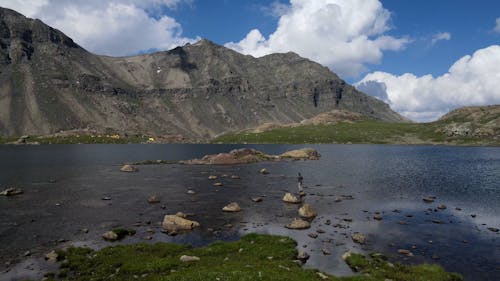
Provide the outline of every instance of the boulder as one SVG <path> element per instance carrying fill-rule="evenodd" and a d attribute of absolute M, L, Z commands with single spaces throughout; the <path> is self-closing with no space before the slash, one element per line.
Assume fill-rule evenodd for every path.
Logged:
<path fill-rule="evenodd" d="M 304 159 L 315 160 L 318 160 L 321 156 L 315 149 L 309 148 L 304 148 L 302 149 L 288 151 L 280 155 L 281 158 Z"/>
<path fill-rule="evenodd" d="M 351 239 L 352 237 L 353 242 L 360 244 L 365 244 L 366 240 L 365 236 L 362 234 L 358 232 L 354 232 L 356 233 L 352 234 Z"/>
<path fill-rule="evenodd" d="M 127 164 L 121 167 L 120 171 L 125 172 L 137 172 L 138 170 L 139 169 L 134 166 Z"/>
<path fill-rule="evenodd" d="M 115 241 L 119 239 L 118 234 L 112 231 L 109 231 L 102 234 L 102 238 L 107 241 Z"/>
<path fill-rule="evenodd" d="M 292 229 L 306 229 L 310 228 L 310 223 L 301 219 L 298 219 L 294 218 L 292 222 L 284 227 Z"/>
<path fill-rule="evenodd" d="M 175 233 L 179 231 L 190 230 L 194 229 L 195 227 L 199 227 L 200 225 L 198 222 L 190 220 L 180 217 L 176 215 L 166 215 L 162 223 L 162 226 L 167 233 Z"/>
<path fill-rule="evenodd" d="M 225 212 L 237 212 L 241 211 L 241 209 L 237 202 L 233 202 L 229 204 L 222 208 L 224 209 L 221 209 Z"/>
<path fill-rule="evenodd" d="M 200 259 L 199 257 L 195 256 L 182 255 L 180 258 L 180 261 L 183 262 L 190 262 L 199 261 Z"/>
<path fill-rule="evenodd" d="M 297 204 L 301 202 L 301 200 L 302 199 L 298 198 L 290 193 L 286 193 L 282 199 L 285 202 L 290 203 Z"/>
<path fill-rule="evenodd" d="M 310 204 L 304 204 L 298 211 L 300 216 L 304 218 L 313 218 L 317 216 L 317 213 L 313 209 Z"/>

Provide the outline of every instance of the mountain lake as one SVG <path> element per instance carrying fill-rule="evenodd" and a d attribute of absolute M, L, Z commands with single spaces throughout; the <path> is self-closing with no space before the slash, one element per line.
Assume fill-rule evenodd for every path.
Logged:
<path fill-rule="evenodd" d="M 414 264 L 423 263 L 438 263 L 449 271 L 459 272 L 467 280 L 499 280 L 500 272 L 500 175 L 500 147 L 399 146 L 395 145 L 171 145 L 70 145 L 0 146 L 0 190 L 13 186 L 23 188 L 24 194 L 0 198 L 0 280 L 42 279 L 44 271 L 56 269 L 42 258 L 51 250 L 71 245 L 92 247 L 141 242 L 152 243 L 162 241 L 202 246 L 217 240 L 232 241 L 244 234 L 254 232 L 290 236 L 312 256 L 304 266 L 337 275 L 354 274 L 340 257 L 347 250 L 363 253 L 382 252 L 392 261 Z M 225 166 L 168 164 L 156 165 L 140 165 L 137 173 L 119 172 L 122 163 L 149 160 L 184 160 L 245 147 L 254 148 L 268 154 L 279 154 L 289 150 L 305 147 L 313 147 L 323 156 L 318 160 L 271 162 Z M 308 230 L 291 230 L 283 227 L 297 216 L 298 205 L 284 203 L 281 199 L 286 192 L 297 192 L 297 175 L 300 171 L 304 179 L 305 193 L 304 202 L 311 204 L 318 214 Z M 166 214 L 174 214 L 179 211 L 193 215 L 189 218 L 201 223 L 201 227 L 187 233 L 170 236 L 162 232 L 160 223 Z M 116 227 L 134 228 L 138 233 L 119 242 L 105 242 L 100 235 Z M 223 213 L 221 208 L 231 202 L 238 202 L 243 211 L 236 213 Z M 351 235 L 356 232 L 366 235 L 366 244 L 362 245 L 352 242 Z M 147 197 L 155 194 L 161 201 L 157 204 L 148 204 Z M 400 255 L 397 249 L 408 249 L 414 256 Z M 434 202 L 427 203 L 422 199 L 434 195 Z M 251 197 L 262 196 L 262 202 L 252 202 Z M 262 167 L 270 171 L 266 176 L 258 172 Z M 208 180 L 209 175 L 218 176 L 217 180 Z M 213 182 L 221 182 L 223 186 L 215 187 Z M 317 233 L 317 238 L 309 237 L 309 233 Z M 322 248 L 326 249 L 332 254 L 324 255 Z"/>

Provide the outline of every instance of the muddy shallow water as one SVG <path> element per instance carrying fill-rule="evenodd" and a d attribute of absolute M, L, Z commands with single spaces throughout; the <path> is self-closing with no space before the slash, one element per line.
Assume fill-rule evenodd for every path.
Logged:
<path fill-rule="evenodd" d="M 200 157 L 209 153 L 225 152 L 243 145 L 61 145 L 25 147 L 0 146 L 0 187 L 19 186 L 25 191 L 22 195 L 0 198 L 0 280 L 14 280 L 29 276 L 39 278 L 48 265 L 39 258 L 52 249 L 72 245 L 99 247 L 110 244 L 101 239 L 101 233 L 119 226 L 137 229 L 137 234 L 118 243 L 146 242 L 151 243 L 160 241 L 204 245 L 216 240 L 234 240 L 245 233 L 256 232 L 291 236 L 312 255 L 306 265 L 337 275 L 353 274 L 339 257 L 347 250 L 358 252 L 382 252 L 397 261 L 410 263 L 433 262 L 464 275 L 467 280 L 495 280 L 500 274 L 500 234 L 490 231 L 488 227 L 500 228 L 500 148 L 420 146 L 346 145 L 312 145 L 323 157 L 317 161 L 268 162 L 245 165 L 215 166 L 159 165 L 139 166 L 139 173 L 124 173 L 119 171 L 119 163 L 153 159 L 176 160 Z M 309 230 L 290 230 L 282 227 L 296 217 L 298 206 L 284 203 L 280 199 L 286 191 L 297 192 L 296 175 L 302 173 L 307 194 L 305 198 L 319 213 Z M 192 232 L 171 237 L 162 233 L 159 224 L 164 215 L 178 211 L 193 214 L 192 219 L 200 222 L 202 227 Z M 276 154 L 302 146 L 272 145 L 248 145 L 269 154 Z M 221 208 L 234 200 L 243 208 L 240 213 L 222 213 Z M 361 232 L 367 236 L 367 245 L 354 244 L 350 237 L 353 232 Z M 161 198 L 160 204 L 149 204 L 145 199 L 154 194 Z M 410 249 L 414 257 L 400 256 L 397 249 Z M 437 197 L 434 203 L 425 203 L 422 198 L 431 195 Z M 250 197 L 263 196 L 264 200 L 259 203 L 251 202 Z M 373 220 L 374 212 L 381 212 L 382 221 Z M 263 167 L 271 173 L 263 176 L 258 171 Z M 219 175 L 218 181 L 208 180 L 209 175 Z M 238 175 L 241 179 L 224 178 L 223 175 Z M 318 238 L 311 238 L 307 234 L 318 231 Z M 332 255 L 323 255 L 321 248 L 327 248 Z M 351 195 L 353 199 L 338 200 L 344 195 Z M 441 204 L 447 205 L 445 211 L 435 208 Z M 223 187 L 214 187 L 213 182 L 223 182 Z M 189 189 L 196 191 L 195 195 L 187 194 Z M 31 256 L 24 257 L 27 250 Z M 143 240 L 150 235 L 152 240 Z"/>

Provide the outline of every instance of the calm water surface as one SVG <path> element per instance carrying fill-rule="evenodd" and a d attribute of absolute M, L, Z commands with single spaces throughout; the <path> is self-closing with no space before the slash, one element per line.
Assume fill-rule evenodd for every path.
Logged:
<path fill-rule="evenodd" d="M 312 256 L 305 266 L 318 268 L 329 273 L 343 275 L 352 274 L 339 256 L 347 250 L 366 253 L 380 251 L 397 261 L 410 263 L 437 262 L 448 270 L 460 272 L 469 280 L 500 280 L 500 249 L 499 234 L 488 230 L 488 226 L 500 229 L 500 148 L 423 146 L 341 145 L 307 145 L 318 150 L 323 155 L 319 161 L 274 162 L 227 166 L 202 166 L 168 165 L 140 166 L 139 173 L 127 174 L 119 172 L 119 163 L 152 159 L 182 160 L 244 147 L 240 145 L 56 145 L 52 146 L 0 146 L 0 186 L 21 186 L 25 191 L 24 195 L 0 199 L 0 270 L 0 279 L 8 280 L 35 275 L 40 264 L 34 259 L 27 261 L 22 254 L 27 250 L 32 251 L 34 257 L 41 256 L 51 249 L 69 244 L 103 246 L 99 235 L 115 226 L 135 227 L 138 231 L 135 237 L 125 239 L 122 243 L 141 242 L 148 228 L 155 230 L 152 242 L 161 241 L 202 245 L 218 240 L 234 240 L 244 233 L 255 232 L 293 236 Z M 283 228 L 297 215 L 297 207 L 281 203 L 285 191 L 296 192 L 296 175 L 299 171 L 303 174 L 307 193 L 306 199 L 319 213 L 310 230 L 296 231 Z M 203 225 L 192 233 L 171 237 L 161 232 L 158 224 L 166 213 L 187 212 Z M 247 145 L 271 155 L 304 146 L 276 145 Z M 220 179 L 225 186 L 216 189 L 206 177 L 211 175 L 238 174 L 242 180 Z M 221 207 L 236 200 L 244 210 L 236 214 L 221 213 Z M 353 243 L 349 237 L 355 232 L 363 232 L 369 241 L 363 246 Z M 145 199 L 154 193 L 161 198 L 161 204 L 149 205 Z M 410 249 L 415 257 L 398 256 L 397 249 Z M 254 203 L 248 198 L 259 195 L 265 196 L 263 203 Z M 421 199 L 430 195 L 438 197 L 434 203 L 426 204 Z M 315 240 L 306 235 L 319 229 L 323 230 Z M 382 212 L 383 221 L 372 220 L 374 212 Z M 265 176 L 258 173 L 262 167 L 272 172 Z M 343 195 L 352 195 L 354 199 L 337 201 Z M 328 248 L 332 255 L 322 255 L 321 248 Z M 446 204 L 447 210 L 436 210 L 438 204 Z M 196 195 L 186 194 L 187 189 L 195 189 Z M 103 201 L 102 196 L 111 196 L 113 200 Z M 81 228 L 89 228 L 89 233 L 82 233 Z M 444 224 L 435 224 L 432 220 L 439 220 Z M 6 267 L 5 261 L 14 264 Z"/>

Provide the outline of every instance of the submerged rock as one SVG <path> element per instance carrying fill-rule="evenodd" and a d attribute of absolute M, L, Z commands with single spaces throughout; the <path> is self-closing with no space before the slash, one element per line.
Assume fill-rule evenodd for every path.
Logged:
<path fill-rule="evenodd" d="M 434 201 L 436 197 L 432 196 L 429 196 L 422 199 L 422 200 L 427 203 L 431 203 L 434 202 Z"/>
<path fill-rule="evenodd" d="M 285 202 L 290 203 L 297 204 L 301 202 L 301 200 L 302 199 L 298 198 L 290 193 L 286 193 L 282 199 Z"/>
<path fill-rule="evenodd" d="M 191 230 L 201 225 L 198 222 L 186 219 L 176 215 L 165 215 L 162 225 L 163 229 L 169 234 L 179 232 L 177 231 Z"/>
<path fill-rule="evenodd" d="M 365 236 L 362 233 L 356 232 L 354 234 L 353 233 L 351 237 L 353 241 L 354 242 L 360 244 L 365 244 L 366 240 Z"/>
<path fill-rule="evenodd" d="M 238 203 L 234 202 L 233 202 L 229 204 L 222 208 L 224 209 L 221 209 L 225 212 L 237 212 L 241 211 L 241 209 Z"/>
<path fill-rule="evenodd" d="M 317 216 L 317 214 L 313 208 L 312 208 L 310 204 L 304 204 L 298 211 L 300 216 L 304 218 L 313 218 Z"/>
<path fill-rule="evenodd" d="M 306 229 L 310 228 L 310 223 L 301 219 L 298 219 L 294 218 L 292 222 L 284 227 L 292 229 Z"/>
<path fill-rule="evenodd" d="M 266 175 L 264 174 L 269 174 L 269 171 L 266 169 L 264 168 L 259 171 L 260 173 Z"/>
<path fill-rule="evenodd" d="M 259 196 L 260 197 L 252 197 L 251 199 L 252 201 L 257 203 L 258 202 L 262 202 L 263 200 L 263 198 Z"/>
<path fill-rule="evenodd" d="M 137 172 L 138 170 L 139 169 L 134 166 L 127 164 L 121 167 L 120 171 L 125 172 Z"/>
<path fill-rule="evenodd" d="M 156 203 L 160 203 L 160 200 L 158 196 L 154 195 L 151 196 L 147 199 L 148 203 L 152 204 Z"/>

